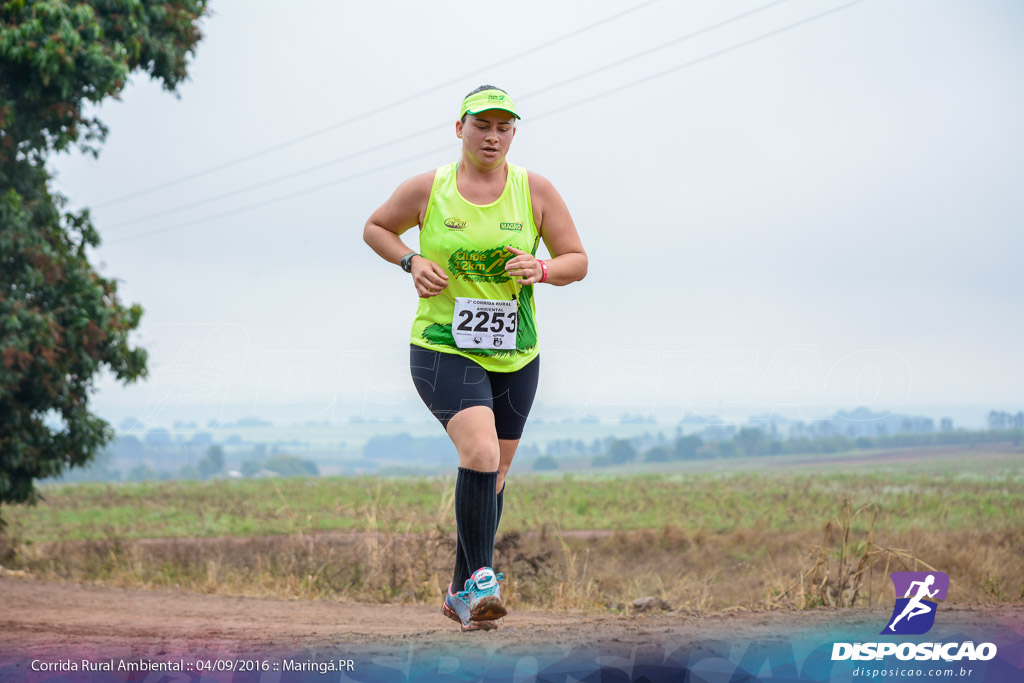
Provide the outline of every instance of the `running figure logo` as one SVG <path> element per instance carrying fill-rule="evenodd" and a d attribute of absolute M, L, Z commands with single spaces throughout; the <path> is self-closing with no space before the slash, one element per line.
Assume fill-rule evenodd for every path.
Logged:
<path fill-rule="evenodd" d="M 911 635 L 924 634 L 933 627 L 938 602 L 946 599 L 949 583 L 949 577 L 943 572 L 894 572 L 890 576 L 894 584 L 897 596 L 894 609 L 887 626 L 880 634 L 896 634 Z"/>

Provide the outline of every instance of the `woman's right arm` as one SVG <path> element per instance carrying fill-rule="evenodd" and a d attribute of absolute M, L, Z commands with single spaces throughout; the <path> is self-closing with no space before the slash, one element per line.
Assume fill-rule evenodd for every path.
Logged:
<path fill-rule="evenodd" d="M 402 258 L 411 251 L 401 240 L 400 235 L 415 226 L 422 224 L 434 178 L 434 171 L 413 177 L 402 183 L 388 200 L 372 213 L 364 227 L 363 236 L 365 242 L 380 256 L 391 263 L 400 264 Z M 441 292 L 447 285 L 447 275 L 439 265 L 421 256 L 414 256 L 411 263 L 413 280 L 418 294 L 422 298 L 433 296 Z"/>

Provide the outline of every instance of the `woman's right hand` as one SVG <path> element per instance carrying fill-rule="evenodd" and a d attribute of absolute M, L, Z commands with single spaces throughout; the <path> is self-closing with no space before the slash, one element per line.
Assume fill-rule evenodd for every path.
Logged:
<path fill-rule="evenodd" d="M 428 298 L 440 294 L 446 287 L 448 283 L 448 277 L 444 270 L 436 263 L 419 255 L 412 257 L 411 266 L 411 272 L 416 290 L 420 298 Z"/>

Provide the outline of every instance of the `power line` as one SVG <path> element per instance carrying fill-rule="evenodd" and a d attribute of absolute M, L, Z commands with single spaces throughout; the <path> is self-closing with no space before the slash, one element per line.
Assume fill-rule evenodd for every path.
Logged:
<path fill-rule="evenodd" d="M 623 91 L 735 51 L 839 12 L 866 1 L 867 0 L 853 0 L 847 3 L 765 33 L 697 58 L 679 64 L 646 77 L 629 82 L 531 117 L 531 120 L 537 120 Z M 189 226 L 278 202 L 363 177 L 367 174 L 402 164 L 413 159 L 437 153 L 450 147 L 445 145 L 438 148 L 433 149 L 355 174 L 296 192 L 224 212 L 216 215 L 114 240 L 109 244 L 115 244 Z"/>
<path fill-rule="evenodd" d="M 107 226 L 105 230 L 109 230 L 176 213 L 190 209 L 242 193 L 274 184 L 296 177 L 317 171 L 402 142 L 446 128 L 451 124 L 443 124 L 383 143 L 325 162 L 287 174 L 190 203 Z"/>
<path fill-rule="evenodd" d="M 374 172 L 397 166 L 417 158 L 434 154 L 449 148 L 451 145 L 446 145 L 423 152 L 358 173 L 298 191 L 234 209 L 199 219 L 188 221 L 174 225 L 113 240 L 108 244 L 117 244 L 174 230 L 206 222 L 231 215 L 273 204 L 339 184 L 360 178 Z"/>
<path fill-rule="evenodd" d="M 670 40 L 666 42 L 593 69 L 565 80 L 546 86 L 527 95 L 533 96 L 610 69 L 661 50 L 674 45 L 704 34 L 789 1 L 790 0 L 775 0 L 749 11 L 744 12 L 724 20 Z"/>
<path fill-rule="evenodd" d="M 658 2 L 658 0 L 647 0 L 634 6 L 554 39 L 474 70 L 452 79 L 328 126 L 284 142 L 182 177 L 140 190 L 94 205 L 93 209 L 118 203 L 219 171 L 319 136 L 388 110 L 398 105 L 448 86 L 463 82 L 468 78 L 487 70 L 500 66 L 538 51 L 545 49 Z"/>
<path fill-rule="evenodd" d="M 264 181 L 176 207 L 120 222 L 106 227 L 109 230 L 177 213 L 256 189 L 323 169 L 428 133 L 433 133 L 450 125 L 446 123 L 429 128 L 322 163 Z M 644 50 L 608 63 L 590 70 L 517 97 L 521 101 L 618 66 L 712 31 L 789 1 L 790 0 L 775 0 L 766 4 Z"/>
<path fill-rule="evenodd" d="M 820 13 L 722 49 L 666 69 L 641 79 L 624 84 L 589 97 L 585 99 L 571 102 L 564 105 L 532 117 L 533 121 L 571 108 L 582 105 L 665 76 L 680 70 L 702 63 L 788 31 L 798 27 L 836 13 L 866 1 L 867 0 L 853 0 L 845 4 Z"/>

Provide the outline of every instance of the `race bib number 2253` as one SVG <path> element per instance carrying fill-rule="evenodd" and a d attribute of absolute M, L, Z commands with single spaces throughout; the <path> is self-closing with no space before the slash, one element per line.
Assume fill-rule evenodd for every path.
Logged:
<path fill-rule="evenodd" d="M 457 346 L 464 349 L 480 348 L 485 349 L 516 349 L 517 301 L 477 299 L 466 297 L 456 297 L 452 326 L 452 333 Z"/>

